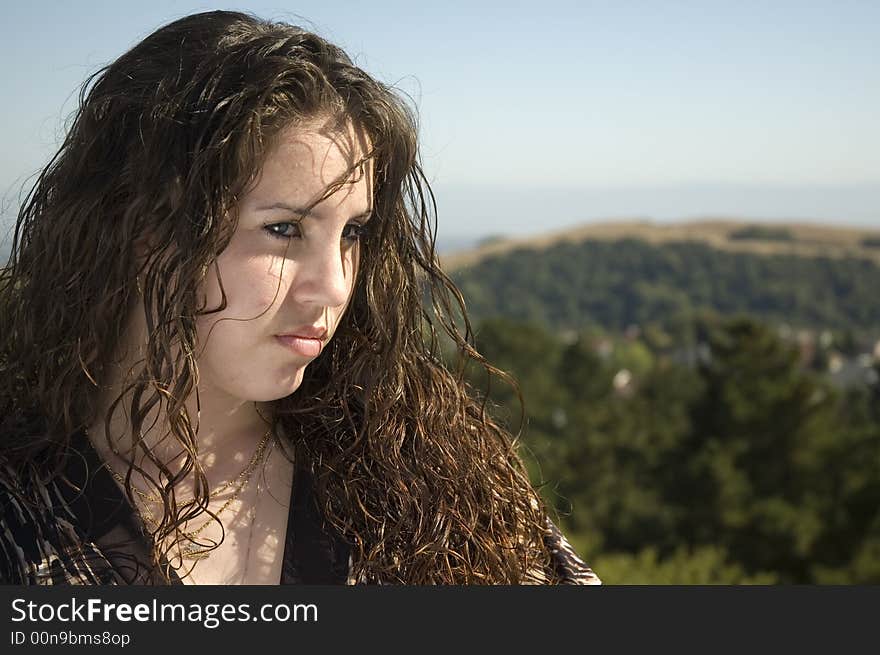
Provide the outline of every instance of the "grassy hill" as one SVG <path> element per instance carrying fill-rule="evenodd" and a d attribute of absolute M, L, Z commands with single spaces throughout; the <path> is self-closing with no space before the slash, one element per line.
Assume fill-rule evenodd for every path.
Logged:
<path fill-rule="evenodd" d="M 576 243 L 591 239 L 609 241 L 632 238 L 655 244 L 677 241 L 695 241 L 720 250 L 745 252 L 763 255 L 781 254 L 814 257 L 848 257 L 867 258 L 880 265 L 880 228 L 875 230 L 796 222 L 763 224 L 742 220 L 705 219 L 678 223 L 660 223 L 643 220 L 599 222 L 537 236 L 511 239 L 493 239 L 491 243 L 474 249 L 451 253 L 441 258 L 444 269 L 449 272 L 474 265 L 487 257 L 501 255 L 520 248 L 544 249 L 563 242 Z M 748 239 L 749 231 L 755 235 Z"/>
<path fill-rule="evenodd" d="M 828 329 L 850 334 L 846 339 L 873 342 L 880 330 L 880 231 L 803 224 L 759 225 L 729 220 L 674 224 L 654 224 L 643 222 L 594 224 L 529 240 L 493 241 L 476 250 L 448 256 L 441 262 L 463 292 L 472 320 L 498 317 L 544 325 L 557 330 L 578 330 L 593 325 L 616 331 L 631 325 L 657 324 L 676 331 L 703 310 L 723 315 L 747 314 L 770 322 L 811 329 Z"/>

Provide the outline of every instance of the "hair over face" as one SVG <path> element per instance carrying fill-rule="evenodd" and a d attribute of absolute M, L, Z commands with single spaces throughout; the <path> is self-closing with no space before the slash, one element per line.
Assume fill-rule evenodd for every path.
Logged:
<path fill-rule="evenodd" d="M 198 473 L 195 425 L 183 402 L 197 391 L 196 318 L 225 308 L 200 306 L 198 290 L 236 229 L 236 204 L 259 174 L 261 163 L 281 129 L 323 116 L 354 125 L 367 136 L 375 174 L 372 228 L 361 244 L 360 265 L 351 302 L 332 340 L 309 368 L 297 392 L 274 403 L 274 419 L 299 470 L 309 470 L 326 523 L 352 544 L 355 573 L 362 580 L 407 583 L 519 583 L 550 561 L 542 540 L 547 515 L 517 456 L 515 439 L 490 417 L 462 377 L 466 362 L 476 361 L 491 375 L 507 378 L 475 352 L 461 295 L 438 265 L 434 249 L 436 226 L 434 199 L 419 164 L 416 115 L 393 91 L 355 66 L 341 49 L 302 29 L 240 13 L 218 11 L 189 16 L 161 28 L 85 82 L 77 112 L 60 150 L 39 176 L 19 214 L 9 264 L 0 277 L 0 396 L 4 404 L 4 454 L 23 472 L 41 476 L 59 468 L 72 433 L 105 417 L 98 417 L 97 394 L 121 345 L 123 318 L 132 307 L 145 312 L 149 334 L 143 370 L 131 388 L 131 434 L 139 435 L 149 409 L 160 406 L 173 435 L 190 455 L 184 470 Z M 191 515 L 171 502 L 154 538 L 160 543 Z M 440 333 L 446 333 L 460 352 L 454 371 L 441 362 Z M 136 275 L 143 286 L 143 305 L 136 292 Z M 173 498 L 173 485 L 158 492 Z"/>

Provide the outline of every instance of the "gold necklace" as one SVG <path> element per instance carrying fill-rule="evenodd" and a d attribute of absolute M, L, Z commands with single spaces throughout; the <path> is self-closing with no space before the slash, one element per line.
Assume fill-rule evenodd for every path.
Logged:
<path fill-rule="evenodd" d="M 240 487 L 246 483 L 245 476 L 249 477 L 262 455 L 268 442 L 271 432 L 271 427 L 262 437 L 261 441 L 248 464 L 239 475 L 223 484 L 209 494 L 209 498 L 215 498 L 221 494 L 234 483 L 238 480 L 242 480 Z M 134 492 L 145 500 L 156 503 L 163 502 L 162 498 L 144 491 L 134 485 L 131 485 Z M 108 465 L 107 468 L 116 480 L 125 487 L 125 478 L 120 474 Z M 121 458 L 121 454 L 113 448 L 112 453 Z"/>
<path fill-rule="evenodd" d="M 230 497 L 216 513 L 216 518 L 231 505 L 240 495 L 250 478 L 256 467 L 256 463 L 260 461 L 268 443 L 269 431 L 266 435 L 260 444 L 246 471 L 243 471 L 240 477 L 244 476 L 241 482 Z M 181 558 L 191 560 L 200 560 L 208 558 L 213 551 L 208 551 L 200 550 L 195 544 L 195 538 L 211 524 L 214 520 L 213 518 L 208 520 L 193 532 L 189 532 L 179 529 L 180 534 L 186 537 L 192 543 L 185 546 L 179 546 Z"/>
<path fill-rule="evenodd" d="M 249 480 L 261 459 L 268 444 L 271 433 L 270 427 L 264 435 L 247 466 L 238 476 L 227 482 L 210 494 L 208 498 L 214 498 L 239 480 L 236 489 L 230 497 L 215 514 L 217 518 L 238 498 Z M 180 547 L 180 554 L 184 559 L 193 560 L 207 559 L 213 551 L 207 551 L 201 550 L 193 543 L 186 546 Z M 191 542 L 195 542 L 195 538 L 209 526 L 215 519 L 211 518 L 194 531 L 189 532 L 177 527 L 177 532 L 185 537 Z M 158 528 L 159 524 L 156 520 L 149 505 L 145 503 L 143 508 L 145 512 L 143 519 L 154 528 Z M 154 495 L 149 494 L 132 485 L 132 489 L 146 501 L 159 502 L 163 500 Z M 125 486 L 125 478 L 107 465 L 108 469 L 116 480 Z M 114 450 L 114 454 L 121 455 Z"/>

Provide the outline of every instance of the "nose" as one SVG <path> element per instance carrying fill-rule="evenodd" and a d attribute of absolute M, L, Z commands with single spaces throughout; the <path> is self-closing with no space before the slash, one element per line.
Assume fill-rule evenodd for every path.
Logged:
<path fill-rule="evenodd" d="M 296 263 L 293 280 L 289 292 L 297 303 L 305 305 L 316 305 L 322 307 L 339 307 L 345 304 L 348 300 L 354 279 L 357 253 L 355 248 L 348 247 L 338 240 L 323 240 L 302 252 Z"/>

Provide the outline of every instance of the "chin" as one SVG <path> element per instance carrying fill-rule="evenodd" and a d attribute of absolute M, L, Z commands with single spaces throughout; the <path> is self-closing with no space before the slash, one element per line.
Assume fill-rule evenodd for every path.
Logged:
<path fill-rule="evenodd" d="M 270 401 L 282 399 L 293 394 L 299 389 L 302 384 L 305 369 L 304 367 L 299 369 L 291 375 L 281 379 L 275 388 L 267 392 L 267 397 L 262 401 Z"/>

